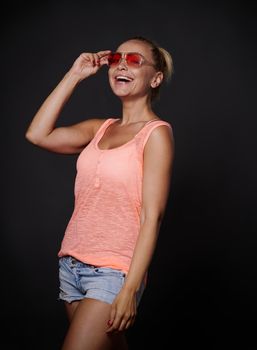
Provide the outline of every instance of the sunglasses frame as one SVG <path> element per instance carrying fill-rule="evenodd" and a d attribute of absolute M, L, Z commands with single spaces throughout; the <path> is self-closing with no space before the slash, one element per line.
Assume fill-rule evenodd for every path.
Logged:
<path fill-rule="evenodd" d="M 152 63 L 145 59 L 145 58 L 141 53 L 135 52 L 111 52 L 111 53 L 107 55 L 108 63 L 109 67 L 113 66 L 117 66 L 122 62 L 120 61 L 125 60 L 127 66 L 132 67 L 141 67 L 143 64 L 148 65 L 155 67 L 155 64 Z M 129 55 L 138 55 L 140 58 L 141 59 L 139 64 L 133 63 L 127 61 L 127 56 Z M 110 55 L 116 55 L 114 54 L 120 55 L 120 58 L 118 62 L 116 63 L 110 64 L 108 59 Z"/>

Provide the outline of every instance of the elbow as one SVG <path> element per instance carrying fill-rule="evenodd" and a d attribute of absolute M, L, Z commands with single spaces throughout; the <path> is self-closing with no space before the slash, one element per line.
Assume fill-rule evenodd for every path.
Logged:
<path fill-rule="evenodd" d="M 149 212 L 142 210 L 141 215 L 140 222 L 141 220 L 141 225 L 142 225 L 147 222 L 151 223 L 159 227 L 160 226 L 163 219 L 164 214 L 163 211 L 153 211 Z"/>
<path fill-rule="evenodd" d="M 165 212 L 159 212 L 157 216 L 156 217 L 156 222 L 158 227 L 160 227 L 163 219 L 164 213 Z"/>
<path fill-rule="evenodd" d="M 38 137 L 36 137 L 36 135 L 32 132 L 29 130 L 27 130 L 25 134 L 25 139 L 31 143 L 35 145 L 40 145 L 40 141 Z"/>
<path fill-rule="evenodd" d="M 28 141 L 32 143 L 35 143 L 36 141 L 34 137 L 33 133 L 31 133 L 28 129 L 25 134 L 25 139 Z"/>

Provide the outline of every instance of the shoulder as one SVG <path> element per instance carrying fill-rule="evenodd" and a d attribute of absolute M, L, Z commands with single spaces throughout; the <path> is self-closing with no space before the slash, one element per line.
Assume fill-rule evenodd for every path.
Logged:
<path fill-rule="evenodd" d="M 148 129 L 146 133 L 145 142 L 145 152 L 148 149 L 152 148 L 169 146 L 171 148 L 173 148 L 174 142 L 173 130 L 171 125 L 169 122 L 159 119 L 155 121 L 154 121 L 148 125 Z"/>
<path fill-rule="evenodd" d="M 90 134 L 90 138 L 92 139 L 105 122 L 107 122 L 110 118 L 109 119 L 97 118 L 93 118 L 82 121 L 75 126 L 80 129 L 81 132 L 86 134 Z"/>
<path fill-rule="evenodd" d="M 150 169 L 150 173 L 154 170 L 155 172 L 158 167 L 159 171 L 169 171 L 166 169 L 170 169 L 174 158 L 174 139 L 171 125 L 169 123 L 162 121 L 157 122 L 153 122 L 155 123 L 150 130 L 149 135 L 146 141 L 144 149 L 144 169 Z"/>
<path fill-rule="evenodd" d="M 96 119 L 90 119 L 91 124 L 92 126 L 93 134 L 95 137 L 95 135 L 100 128 L 108 121 L 110 120 L 110 118 L 100 119 L 94 118 Z"/>

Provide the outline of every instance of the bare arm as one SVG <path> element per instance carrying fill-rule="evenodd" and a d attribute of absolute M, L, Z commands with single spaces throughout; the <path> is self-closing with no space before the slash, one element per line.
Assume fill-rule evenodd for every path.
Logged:
<path fill-rule="evenodd" d="M 60 82 L 43 103 L 35 115 L 26 133 L 26 138 L 31 142 L 38 146 L 54 152 L 63 153 L 77 153 L 81 151 L 86 144 L 90 142 L 103 120 L 99 119 L 91 119 L 66 127 L 55 127 L 56 122 L 65 105 L 71 96 L 74 90 L 81 81 L 96 73 L 103 65 L 107 63 L 106 56 L 110 51 L 109 50 L 96 53 L 84 53 L 79 56 L 71 68 Z"/>
<path fill-rule="evenodd" d="M 174 155 L 174 144 L 172 135 L 167 127 L 164 126 L 154 129 L 146 145 L 144 153 L 143 199 L 141 215 L 141 227 L 130 267 L 124 286 L 113 304 L 110 319 L 112 326 L 109 327 L 108 332 L 126 329 L 133 324 L 136 313 L 136 294 L 143 280 L 151 262 L 155 249 L 161 222 L 164 213 L 169 192 L 171 174 Z"/>

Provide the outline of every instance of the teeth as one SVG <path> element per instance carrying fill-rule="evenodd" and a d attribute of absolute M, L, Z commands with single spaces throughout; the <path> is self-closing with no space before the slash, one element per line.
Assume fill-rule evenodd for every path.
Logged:
<path fill-rule="evenodd" d="M 116 80 L 123 81 L 128 81 L 128 82 L 132 81 L 132 79 L 128 77 L 124 76 L 118 76 L 117 75 Z"/>

